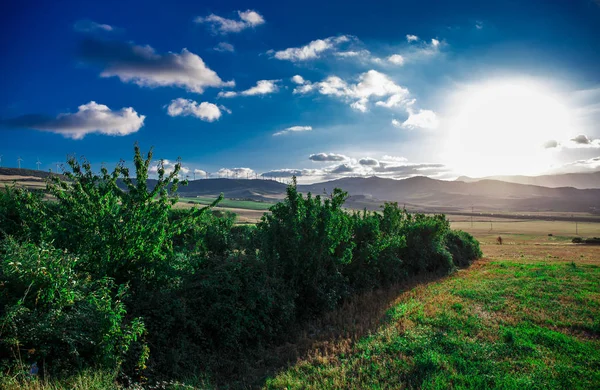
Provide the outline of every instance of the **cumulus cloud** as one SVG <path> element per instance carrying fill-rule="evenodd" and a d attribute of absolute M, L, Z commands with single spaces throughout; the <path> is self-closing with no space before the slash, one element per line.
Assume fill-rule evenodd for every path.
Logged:
<path fill-rule="evenodd" d="M 591 143 L 592 141 L 585 135 L 581 134 L 571 139 L 575 144 L 583 145 L 587 145 Z"/>
<path fill-rule="evenodd" d="M 242 168 L 222 168 L 218 170 L 215 174 L 219 177 L 234 178 L 242 178 L 244 179 L 256 177 L 256 172 L 249 168 L 240 167 Z"/>
<path fill-rule="evenodd" d="M 375 70 L 370 70 L 359 75 L 357 84 L 350 84 L 344 80 L 337 76 L 330 76 L 321 82 L 313 83 L 305 80 L 305 84 L 294 89 L 294 94 L 304 94 L 315 90 L 324 95 L 336 96 L 350 102 L 350 106 L 354 109 L 363 112 L 368 111 L 368 104 L 371 98 L 398 95 L 387 102 L 383 101 L 375 104 L 386 107 L 391 107 L 404 100 L 409 93 L 408 89 L 398 85 L 386 75 Z"/>
<path fill-rule="evenodd" d="M 101 77 L 117 77 L 124 82 L 132 82 L 138 85 L 147 87 L 174 86 L 184 88 L 191 92 L 202 93 L 206 87 L 231 87 L 235 85 L 234 81 L 225 82 L 218 76 L 216 72 L 207 67 L 202 58 L 184 48 L 179 54 L 170 52 L 165 54 L 159 54 L 151 46 L 141 46 L 122 42 L 87 39 L 82 42 L 78 55 L 86 62 L 98 65 L 102 67 Z"/>
<path fill-rule="evenodd" d="M 229 19 L 213 14 L 211 14 L 205 17 L 196 17 L 194 21 L 197 23 L 204 23 L 210 26 L 213 32 L 223 34 L 240 32 L 248 28 L 256 27 L 265 23 L 264 17 L 257 12 L 252 10 L 248 10 L 246 11 L 237 11 L 239 20 Z"/>
<path fill-rule="evenodd" d="M 383 101 L 379 101 L 375 103 L 378 106 L 389 108 L 398 107 L 402 107 L 410 105 L 414 103 L 414 99 L 407 99 L 408 94 L 408 90 L 407 90 L 400 93 L 394 94 L 390 96 L 387 100 Z"/>
<path fill-rule="evenodd" d="M 407 110 L 409 114 L 408 119 L 402 123 L 401 127 L 409 129 L 421 128 L 428 129 L 434 129 L 438 127 L 439 123 L 436 113 L 430 110 L 425 110 L 421 109 L 416 111 L 409 107 Z"/>
<path fill-rule="evenodd" d="M 170 174 L 174 171 L 177 164 L 180 164 L 180 168 L 179 172 L 178 177 L 182 178 L 186 178 L 187 175 L 193 172 L 191 168 L 183 163 L 179 160 L 174 160 L 176 161 L 165 159 L 161 159 L 158 163 L 150 167 L 149 172 L 152 174 L 157 174 L 162 162 L 163 169 L 166 175 Z"/>
<path fill-rule="evenodd" d="M 212 49 L 219 52 L 234 52 L 234 47 L 232 44 L 225 42 L 220 42 Z"/>
<path fill-rule="evenodd" d="M 405 61 L 403 56 L 398 54 L 393 54 L 387 58 L 387 61 L 393 64 L 398 65 L 403 65 Z"/>
<path fill-rule="evenodd" d="M 301 85 L 305 83 L 305 81 L 303 77 L 299 75 L 296 75 L 291 78 L 291 80 L 296 84 Z"/>
<path fill-rule="evenodd" d="M 407 42 L 414 42 L 419 40 L 419 37 L 415 35 L 407 34 L 406 36 Z"/>
<path fill-rule="evenodd" d="M 290 133 L 301 132 L 311 131 L 313 130 L 312 126 L 293 126 L 277 132 L 272 135 L 275 136 L 279 136 Z"/>
<path fill-rule="evenodd" d="M 550 141 L 546 141 L 543 145 L 544 148 L 548 149 L 555 148 L 559 147 L 559 143 L 555 140 L 548 140 Z"/>
<path fill-rule="evenodd" d="M 586 169 L 595 170 L 599 168 L 600 168 L 600 156 L 592 158 L 579 160 L 571 162 L 572 163 L 565 164 L 565 167 L 574 167 L 582 169 Z"/>
<path fill-rule="evenodd" d="M 193 172 L 196 176 L 197 177 L 203 177 L 207 178 L 208 177 L 208 173 L 205 171 L 201 169 L 194 169 Z"/>
<path fill-rule="evenodd" d="M 360 165 L 367 166 L 379 166 L 379 161 L 376 159 L 368 157 L 364 158 L 363 158 L 358 161 Z"/>
<path fill-rule="evenodd" d="M 112 25 L 98 23 L 90 20 L 78 20 L 73 26 L 74 30 L 81 32 L 111 32 L 115 31 L 115 27 L 111 26 Z"/>
<path fill-rule="evenodd" d="M 212 122 L 218 120 L 222 114 L 220 109 L 217 105 L 207 102 L 198 103 L 189 99 L 178 98 L 171 101 L 167 108 L 168 115 L 173 117 L 178 116 L 193 116 L 207 122 Z"/>
<path fill-rule="evenodd" d="M 90 101 L 89 103 L 79 106 L 77 113 L 61 113 L 56 118 L 40 115 L 27 115 L 7 120 L 3 122 L 12 127 L 26 128 L 57 133 L 69 138 L 76 139 L 82 139 L 88 134 L 96 133 L 100 134 L 116 136 L 123 136 L 137 132 L 144 125 L 145 115 L 140 115 L 131 107 L 122 108 L 117 111 L 112 111 L 108 106 L 96 103 L 95 101 Z"/>
<path fill-rule="evenodd" d="M 406 159 L 408 158 L 396 156 L 384 155 L 381 162 L 390 164 L 397 163 L 401 163 L 409 161 Z"/>
<path fill-rule="evenodd" d="M 324 162 L 341 161 L 348 160 L 348 157 L 344 155 L 332 153 L 318 153 L 316 154 L 311 154 L 309 157 L 310 160 L 317 162 Z"/>
<path fill-rule="evenodd" d="M 246 90 L 239 92 L 230 91 L 224 92 L 219 92 L 218 97 L 222 97 L 227 98 L 234 97 L 240 95 L 246 96 L 263 95 L 273 93 L 278 91 L 277 83 L 281 80 L 259 80 L 256 85 Z"/>
<path fill-rule="evenodd" d="M 280 60 L 286 60 L 294 62 L 310 60 L 318 58 L 325 52 L 333 50 L 340 44 L 350 41 L 350 37 L 342 34 L 342 36 L 332 37 L 312 41 L 305 46 L 293 48 L 289 48 L 279 51 L 269 51 L 273 53 L 273 57 Z"/>

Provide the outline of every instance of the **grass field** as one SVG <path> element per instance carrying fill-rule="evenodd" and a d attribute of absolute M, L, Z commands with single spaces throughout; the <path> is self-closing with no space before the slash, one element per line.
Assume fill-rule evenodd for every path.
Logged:
<path fill-rule="evenodd" d="M 485 257 L 467 269 L 438 281 L 423 284 L 402 293 L 381 319 L 382 325 L 371 334 L 356 340 L 338 340 L 324 352 L 317 349 L 267 381 L 266 388 L 311 389 L 334 388 L 513 388 L 600 388 L 600 247 L 575 245 L 562 241 L 549 241 L 547 236 L 529 230 L 524 233 L 515 229 L 509 245 L 494 245 L 490 235 L 478 235 L 482 242 Z"/>

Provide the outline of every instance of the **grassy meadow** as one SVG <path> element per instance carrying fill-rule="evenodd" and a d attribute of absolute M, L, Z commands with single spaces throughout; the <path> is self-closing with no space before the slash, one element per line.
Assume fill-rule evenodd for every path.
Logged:
<path fill-rule="evenodd" d="M 578 246 L 562 240 L 555 240 L 527 225 L 512 224 L 529 227 L 524 232 L 515 229 L 503 245 L 497 245 L 490 234 L 475 234 L 482 244 L 484 257 L 469 268 L 441 280 L 425 283 L 401 293 L 382 317 L 382 325 L 371 334 L 351 342 L 342 339 L 325 353 L 315 349 L 309 355 L 266 381 L 266 388 L 428 388 L 435 389 L 458 388 L 598 388 L 600 384 L 600 246 Z"/>

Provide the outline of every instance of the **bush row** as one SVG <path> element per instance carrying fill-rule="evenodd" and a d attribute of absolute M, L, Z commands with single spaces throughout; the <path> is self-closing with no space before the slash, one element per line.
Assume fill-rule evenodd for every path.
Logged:
<path fill-rule="evenodd" d="M 458 266 L 467 266 L 481 254 L 478 242 L 465 232 L 452 231 L 445 216 L 411 215 L 392 202 L 384 205 L 382 212 L 348 212 L 342 208 L 347 194 L 337 189 L 328 197 L 301 195 L 294 184 L 288 187 L 286 199 L 272 207 L 256 226 L 234 226 L 234 215 L 214 212 L 210 208 L 175 210 L 179 166 L 169 174 L 159 161 L 157 185 L 151 189 L 146 186 L 152 153 L 143 157 L 136 145 L 134 160 L 135 181 L 123 164 L 95 175 L 87 161 L 69 160 L 70 171 L 65 173 L 67 180 L 52 178 L 45 193 L 36 193 L 12 187 L 0 192 L 0 309 L 0 364 L 5 372 L 24 373 L 34 362 L 45 373 L 54 374 L 91 367 L 120 371 L 130 376 L 182 378 L 209 370 L 233 370 L 246 350 L 281 341 L 298 323 L 333 309 L 353 294 L 391 285 L 423 272 L 450 273 Z"/>

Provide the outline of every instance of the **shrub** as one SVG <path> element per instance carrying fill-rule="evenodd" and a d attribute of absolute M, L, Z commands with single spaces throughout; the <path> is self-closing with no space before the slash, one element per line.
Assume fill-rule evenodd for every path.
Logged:
<path fill-rule="evenodd" d="M 458 230 L 449 230 L 444 237 L 445 246 L 452 255 L 453 263 L 458 267 L 465 267 L 470 265 L 474 260 L 479 258 L 482 256 L 482 252 L 480 248 L 479 243 L 471 234 Z"/>
<path fill-rule="evenodd" d="M 127 290 L 124 286 L 117 287 L 110 278 L 92 280 L 88 274 L 77 271 L 77 265 L 81 258 L 44 244 L 39 247 L 29 243 L 20 244 L 11 238 L 3 242 L 0 269 L 0 282 L 3 286 L 0 298 L 0 305 L 3 313 L 0 317 L 0 353 L 1 364 L 5 366 L 20 366 L 21 373 L 35 361 L 45 373 L 57 373 L 75 368 L 96 367 L 113 370 L 117 369 L 127 356 L 129 348 L 144 332 L 143 322 L 138 318 L 126 318 L 126 311 L 123 300 Z M 141 367 L 145 361 L 145 355 L 136 357 Z M 21 361 L 13 361 L 16 356 Z"/>
<path fill-rule="evenodd" d="M 575 237 L 572 239 L 572 243 L 577 243 L 575 244 L 583 243 L 583 239 L 580 237 Z"/>
<path fill-rule="evenodd" d="M 297 191 L 295 183 L 288 187 L 286 199 L 270 208 L 271 214 L 265 214 L 257 225 L 260 254 L 275 277 L 284 280 L 295 296 L 295 305 L 300 317 L 310 316 L 334 308 L 348 293 L 346 278 L 342 273 L 343 267 L 351 262 L 353 246 L 350 216 L 341 207 L 348 194 L 338 189 L 328 198 L 322 200 L 320 196 L 312 197 L 310 193 L 305 197 Z"/>

